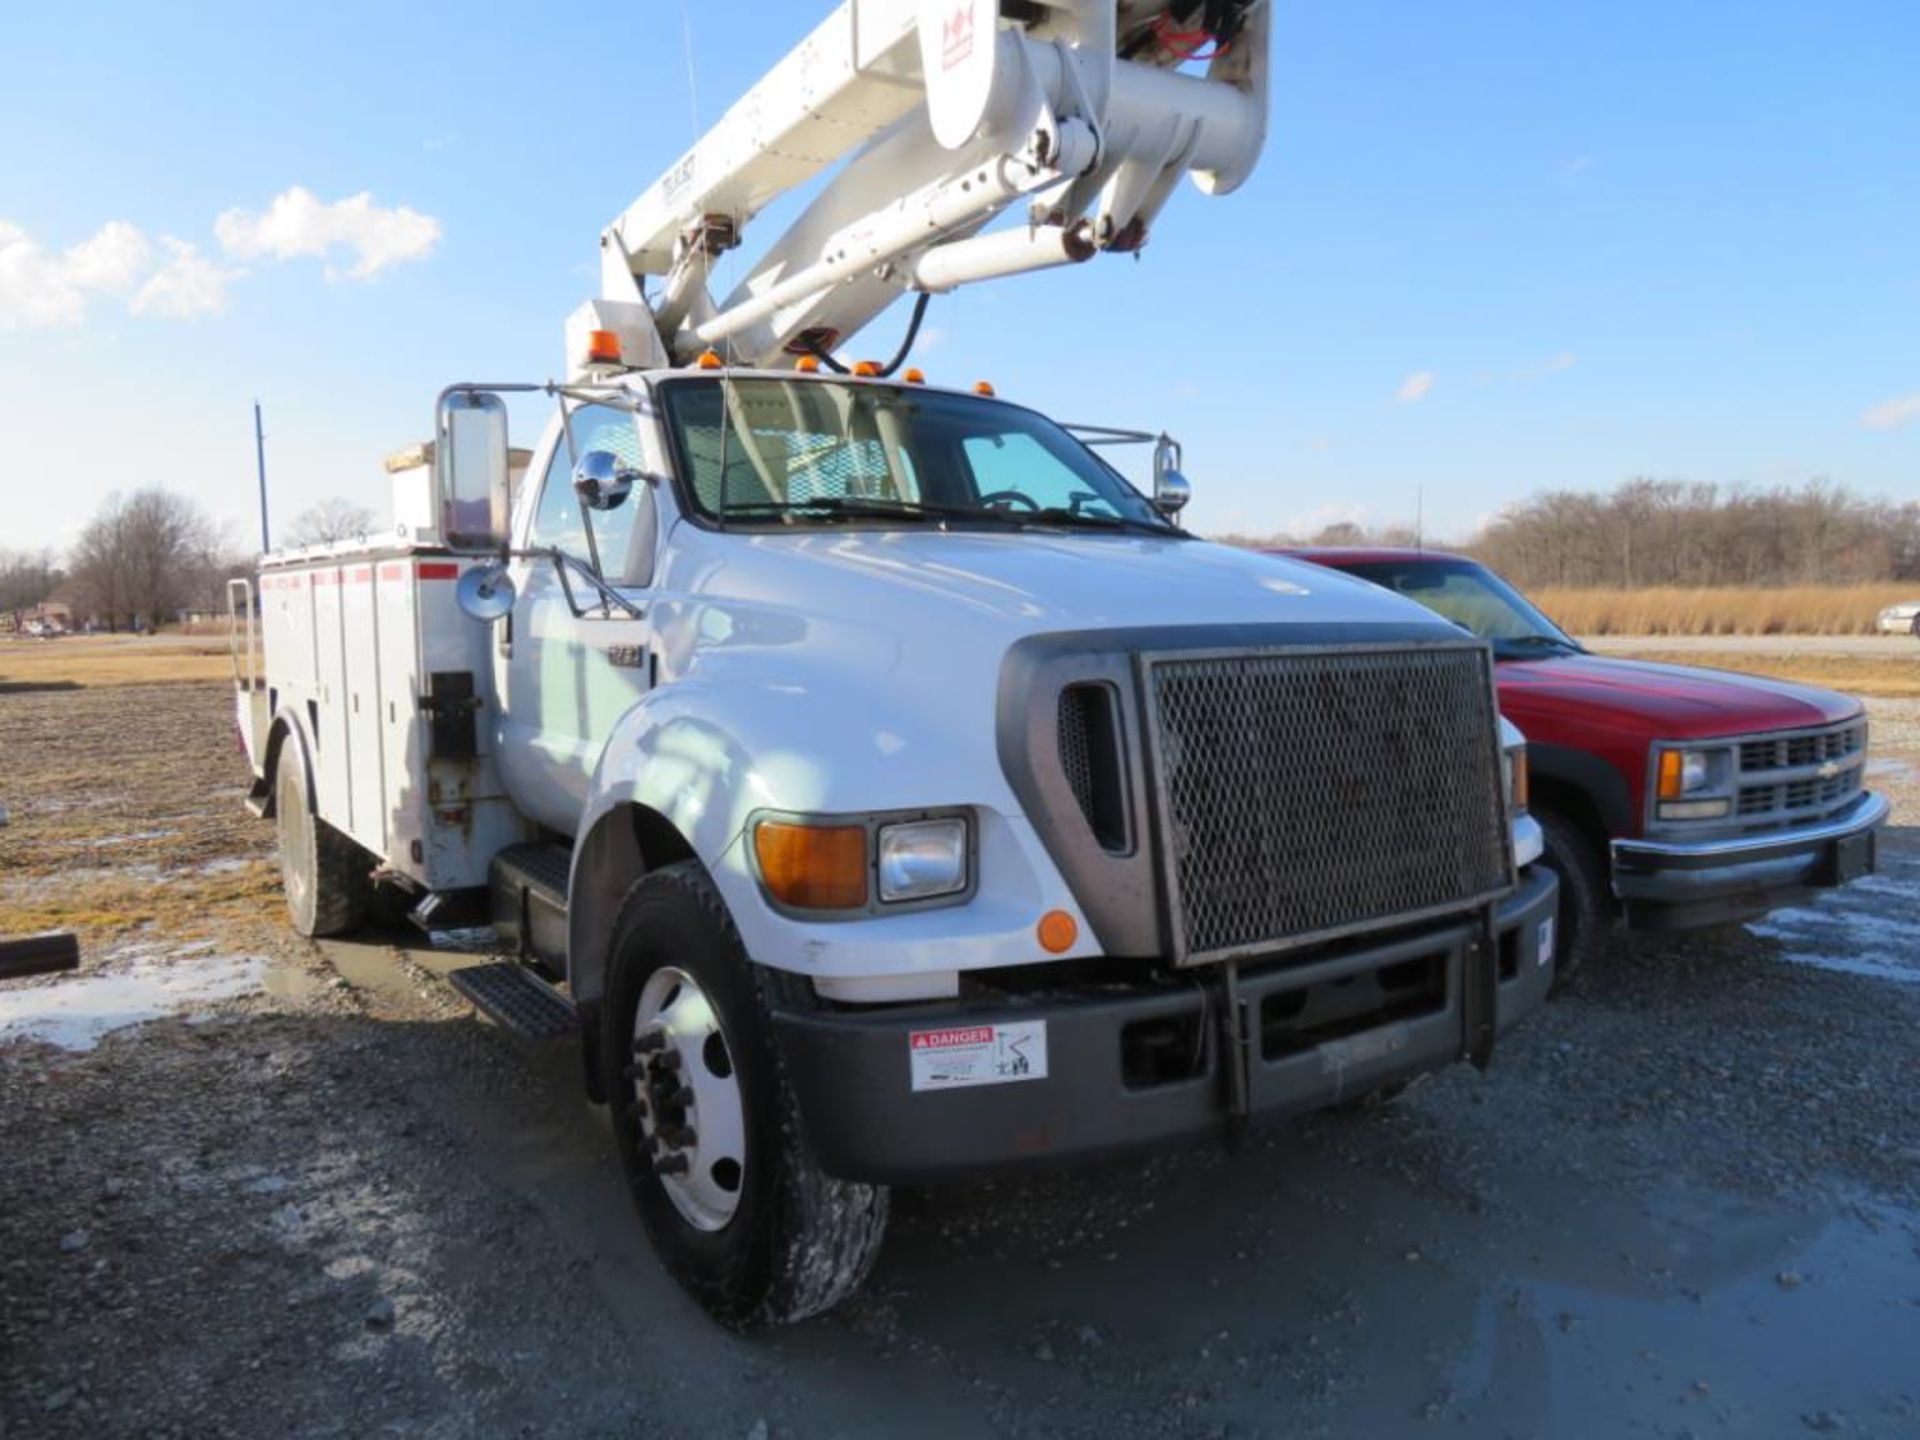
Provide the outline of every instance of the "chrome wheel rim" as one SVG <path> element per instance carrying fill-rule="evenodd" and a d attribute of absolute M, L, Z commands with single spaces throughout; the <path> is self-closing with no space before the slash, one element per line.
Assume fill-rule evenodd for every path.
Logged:
<path fill-rule="evenodd" d="M 664 966 L 648 977 L 640 995 L 633 1028 L 633 1063 L 629 1070 L 642 1155 L 652 1163 L 656 1178 L 681 1216 L 696 1229 L 712 1233 L 726 1227 L 738 1209 L 745 1179 L 745 1112 L 731 1049 L 714 1006 L 697 981 L 679 967 Z"/>

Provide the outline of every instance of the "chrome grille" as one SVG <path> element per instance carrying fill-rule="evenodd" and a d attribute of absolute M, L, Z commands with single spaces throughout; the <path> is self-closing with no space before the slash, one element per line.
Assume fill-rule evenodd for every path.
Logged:
<path fill-rule="evenodd" d="M 1815 729 L 1758 737 L 1739 743 L 1736 815 L 1747 829 L 1764 829 L 1822 819 L 1847 807 L 1863 790 L 1868 727 L 1862 718 Z"/>
<path fill-rule="evenodd" d="M 1467 909 L 1510 886 L 1512 873 L 1489 660 L 1479 646 L 1429 646 L 1161 655 L 1146 657 L 1153 730 L 1153 766 L 1167 843 L 1166 863 L 1178 960 L 1184 963 L 1294 947 L 1389 923 Z"/>

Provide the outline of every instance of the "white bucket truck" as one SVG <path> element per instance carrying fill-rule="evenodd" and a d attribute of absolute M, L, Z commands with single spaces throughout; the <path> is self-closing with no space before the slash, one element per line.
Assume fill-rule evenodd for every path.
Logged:
<path fill-rule="evenodd" d="M 569 379 L 541 386 L 453 385 L 439 399 L 433 444 L 399 460 L 403 523 L 391 542 L 268 555 L 259 574 L 264 673 L 244 673 L 238 701 L 262 811 L 276 818 L 294 925 L 317 936 L 355 925 L 376 883 L 409 892 L 429 928 L 485 917 L 513 958 L 455 972 L 476 1005 L 518 1030 L 580 1037 L 591 1094 L 609 1104 L 635 1202 L 668 1269 L 725 1324 L 765 1327 L 820 1311 L 853 1289 L 876 1254 L 892 1185 L 1163 1143 L 1354 1098 L 1490 1052 L 1496 1035 L 1541 1003 L 1551 977 L 1554 888 L 1524 806 L 1524 747 L 1497 715 L 1487 649 L 1408 601 L 1336 574 L 1194 540 L 1175 524 L 1186 489 L 1165 448 L 1145 496 L 1058 423 L 984 390 L 943 390 L 869 362 L 842 374 L 831 353 L 898 295 L 1137 249 L 1180 176 L 1224 193 L 1255 164 L 1265 123 L 1266 6 L 1145 0 L 853 0 L 839 9 L 602 237 L 604 290 L 569 322 Z M 851 152 L 845 166 L 730 295 L 709 295 L 708 268 L 768 200 Z M 528 457 L 509 449 L 503 392 L 544 390 L 558 410 Z M 1032 202 L 1013 229 L 984 227 L 1019 198 Z"/>

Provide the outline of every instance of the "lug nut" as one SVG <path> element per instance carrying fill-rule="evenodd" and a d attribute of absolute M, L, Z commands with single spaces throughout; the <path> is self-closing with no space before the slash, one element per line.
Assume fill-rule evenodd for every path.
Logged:
<path fill-rule="evenodd" d="M 665 1127 L 659 1132 L 664 1144 L 676 1149 L 690 1148 L 697 1144 L 697 1134 L 693 1127 L 685 1125 Z"/>
<path fill-rule="evenodd" d="M 653 1094 L 654 1102 L 663 1110 L 683 1108 L 694 1100 L 694 1093 L 691 1088 L 684 1085 L 677 1085 L 669 1089 L 663 1086 L 656 1089 Z"/>
<path fill-rule="evenodd" d="M 644 1056 L 663 1050 L 667 1044 L 665 1034 L 657 1029 L 651 1029 L 635 1037 L 633 1051 L 636 1056 Z"/>
<path fill-rule="evenodd" d="M 657 1069 L 667 1072 L 677 1072 L 681 1067 L 681 1058 L 678 1052 L 669 1050 L 657 1056 L 652 1063 Z M 664 1045 L 664 1036 L 660 1041 Z"/>
<path fill-rule="evenodd" d="M 675 1153 L 656 1158 L 654 1162 L 654 1172 L 662 1177 L 685 1175 L 690 1169 L 688 1158 L 683 1154 Z"/>

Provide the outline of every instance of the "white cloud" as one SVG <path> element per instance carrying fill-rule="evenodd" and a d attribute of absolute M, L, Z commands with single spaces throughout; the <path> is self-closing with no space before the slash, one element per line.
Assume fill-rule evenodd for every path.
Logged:
<path fill-rule="evenodd" d="M 151 248 L 138 228 L 125 221 L 109 221 L 92 236 L 61 253 L 48 252 L 17 224 L 0 220 L 0 329 L 73 327 L 83 324 L 90 301 L 99 296 L 125 296 L 151 264 Z"/>
<path fill-rule="evenodd" d="M 1920 418 L 1920 391 L 1909 395 L 1894 398 L 1872 407 L 1862 414 L 1860 422 L 1864 428 L 1880 430 L 1894 430 Z"/>
<path fill-rule="evenodd" d="M 178 319 L 190 319 L 224 312 L 227 303 L 226 286 L 243 271 L 220 266 L 200 254 L 196 246 L 168 235 L 161 240 L 170 257 L 163 266 L 148 277 L 129 304 L 132 313 Z"/>
<path fill-rule="evenodd" d="M 214 231 L 227 253 L 241 259 L 268 256 L 281 260 L 302 257 L 326 258 L 342 251 L 352 254 L 353 264 L 343 272 L 353 279 L 366 279 L 395 264 L 422 259 L 432 252 L 443 233 L 440 221 L 404 206 L 385 208 L 376 205 L 369 191 L 339 201 L 324 202 L 306 188 L 295 185 L 274 198 L 264 213 L 256 214 L 235 207 L 217 218 Z M 329 279 L 336 273 L 329 264 Z"/>
<path fill-rule="evenodd" d="M 1408 376 L 1394 394 L 1394 403 L 1403 404 L 1415 403 L 1425 399 L 1432 389 L 1436 378 L 1433 371 L 1419 371 Z"/>

